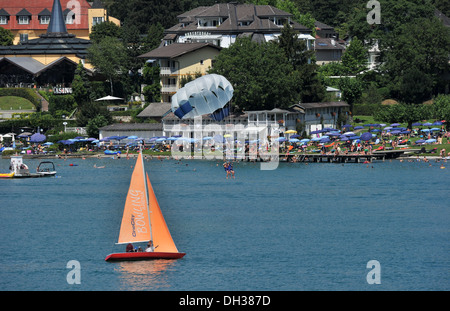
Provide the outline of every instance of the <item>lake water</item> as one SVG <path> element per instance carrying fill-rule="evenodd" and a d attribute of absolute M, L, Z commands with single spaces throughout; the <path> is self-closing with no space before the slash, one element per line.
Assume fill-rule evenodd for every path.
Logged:
<path fill-rule="evenodd" d="M 274 171 L 261 171 L 259 163 L 235 163 L 236 179 L 226 179 L 221 163 L 214 161 L 182 160 L 148 160 L 145 164 L 162 210 L 179 251 L 188 253 L 183 259 L 172 261 L 164 260 L 110 263 L 103 260 L 110 252 L 123 251 L 124 246 L 115 246 L 134 160 L 104 158 L 96 159 L 54 159 L 58 174 L 58 178 L 0 180 L 0 290 L 87 290 L 249 291 L 346 290 L 450 290 L 450 206 L 449 202 L 450 162 L 445 170 L 439 168 L 440 163 L 385 161 L 371 164 L 283 163 Z M 73 267 L 66 264 L 74 259 L 80 263 L 80 284 L 68 284 L 67 277 Z M 374 270 L 380 278 L 381 284 L 369 284 L 366 277 Z M 8 172 L 9 160 L 1 159 L 0 172 Z M 377 272 L 366 264 L 375 259 L 381 268 Z M 39 160 L 24 160 L 34 170 Z M 106 167 L 97 170 L 93 165 Z"/>

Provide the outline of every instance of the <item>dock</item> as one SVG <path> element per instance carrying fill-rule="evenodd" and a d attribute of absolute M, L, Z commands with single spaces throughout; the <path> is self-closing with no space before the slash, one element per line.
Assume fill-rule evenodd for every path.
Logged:
<path fill-rule="evenodd" d="M 319 163 L 323 162 L 336 163 L 351 163 L 372 162 L 375 160 L 379 160 L 383 161 L 387 159 L 395 159 L 400 157 L 404 155 L 405 150 L 388 150 L 386 151 L 375 151 L 370 154 L 341 154 L 337 155 L 333 154 L 280 154 L 278 159 L 290 162 L 306 162 Z M 293 159 L 295 156 L 295 160 Z"/>

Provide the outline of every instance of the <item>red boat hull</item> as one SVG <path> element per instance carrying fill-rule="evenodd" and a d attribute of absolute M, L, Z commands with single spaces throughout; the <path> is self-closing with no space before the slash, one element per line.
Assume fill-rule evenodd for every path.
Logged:
<path fill-rule="evenodd" d="M 183 257 L 186 253 L 180 253 L 158 252 L 127 252 L 125 253 L 115 253 L 108 255 L 105 259 L 105 261 L 124 261 L 141 260 L 164 259 L 178 259 Z"/>

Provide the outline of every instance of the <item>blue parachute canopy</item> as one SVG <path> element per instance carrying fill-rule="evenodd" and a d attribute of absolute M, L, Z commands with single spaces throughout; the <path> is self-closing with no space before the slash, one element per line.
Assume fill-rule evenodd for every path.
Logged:
<path fill-rule="evenodd" d="M 197 116 L 206 115 L 210 115 L 214 120 L 219 121 L 225 118 L 229 113 L 229 107 L 225 107 L 226 105 L 231 99 L 233 95 L 233 88 L 230 82 L 223 76 L 215 74 L 209 74 L 196 79 L 188 83 L 182 88 L 178 90 L 176 94 L 172 98 L 172 110 L 177 117 L 181 119 L 193 118 Z"/>

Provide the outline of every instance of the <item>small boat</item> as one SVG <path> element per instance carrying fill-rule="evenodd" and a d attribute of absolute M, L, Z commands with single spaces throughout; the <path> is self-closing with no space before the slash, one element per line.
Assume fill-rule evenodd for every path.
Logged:
<path fill-rule="evenodd" d="M 148 176 L 145 172 L 142 152 L 140 150 L 131 179 L 123 214 L 119 236 L 117 244 L 128 244 L 142 242 L 147 242 L 152 246 L 144 251 L 138 252 L 133 251 L 118 253 L 112 253 L 104 259 L 107 261 L 143 260 L 158 259 L 180 259 L 186 254 L 179 252 L 172 238 L 163 216 Z"/>
<path fill-rule="evenodd" d="M 14 172 L 10 172 L 12 173 L 0 173 L 0 178 L 13 178 L 14 176 Z"/>
<path fill-rule="evenodd" d="M 17 155 L 15 156 L 11 156 L 10 169 L 10 173 L 4 173 L 0 174 L 0 178 L 30 178 L 47 177 L 56 176 L 56 171 L 53 162 L 47 161 L 41 162 L 37 168 L 35 173 L 31 173 L 27 165 L 23 161 L 22 156 Z"/>

